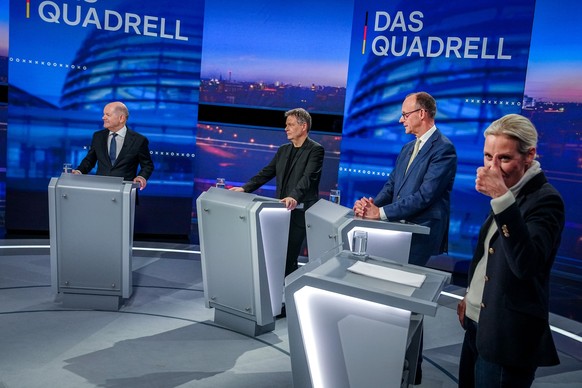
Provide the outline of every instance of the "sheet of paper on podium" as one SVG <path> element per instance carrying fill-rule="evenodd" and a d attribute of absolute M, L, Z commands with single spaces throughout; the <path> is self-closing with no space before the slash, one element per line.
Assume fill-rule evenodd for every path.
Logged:
<path fill-rule="evenodd" d="M 413 273 L 401 270 L 386 267 L 359 261 L 348 268 L 348 270 L 354 273 L 382 280 L 393 282 L 418 288 L 421 287 L 427 275 Z"/>

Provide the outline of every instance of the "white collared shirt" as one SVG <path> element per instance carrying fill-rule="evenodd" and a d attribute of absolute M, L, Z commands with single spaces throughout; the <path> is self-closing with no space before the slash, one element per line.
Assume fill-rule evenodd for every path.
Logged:
<path fill-rule="evenodd" d="M 432 135 L 436 130 L 436 126 L 434 124 L 431 129 L 430 129 L 424 134 L 421 137 L 417 138 L 421 140 L 421 142 L 419 146 L 418 154 L 423 147 L 427 142 Z"/>

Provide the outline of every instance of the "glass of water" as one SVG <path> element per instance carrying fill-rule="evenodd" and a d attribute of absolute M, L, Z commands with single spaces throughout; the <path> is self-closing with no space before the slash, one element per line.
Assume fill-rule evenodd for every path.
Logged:
<path fill-rule="evenodd" d="M 357 230 L 353 232 L 352 245 L 352 254 L 359 256 L 365 256 L 367 249 L 367 243 L 368 235 L 366 231 L 361 230 Z"/>
<path fill-rule="evenodd" d="M 216 181 L 216 187 L 224 189 L 225 187 L 225 178 L 217 178 Z"/>
<path fill-rule="evenodd" d="M 332 189 L 331 191 L 330 189 L 330 196 L 329 198 L 330 202 L 337 203 L 335 204 L 340 204 L 341 197 L 341 193 L 340 190 L 336 189 Z"/>
<path fill-rule="evenodd" d="M 72 164 L 70 163 L 64 163 L 62 172 L 67 174 L 72 173 Z"/>

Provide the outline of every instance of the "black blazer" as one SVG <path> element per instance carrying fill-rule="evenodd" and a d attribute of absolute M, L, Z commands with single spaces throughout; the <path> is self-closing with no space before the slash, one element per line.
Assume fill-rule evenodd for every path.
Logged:
<path fill-rule="evenodd" d="M 128 128 L 124 142 L 114 165 L 111 164 L 108 153 L 108 143 L 109 130 L 105 129 L 95 132 L 92 139 L 91 146 L 86 156 L 76 168 L 84 174 L 89 173 L 97 163 L 96 175 L 115 176 L 123 177 L 127 181 L 132 181 L 138 174 L 147 180 L 151 175 L 154 170 L 154 164 L 150 154 L 148 138 Z M 138 166 L 140 169 L 138 173 Z"/>
<path fill-rule="evenodd" d="M 477 264 L 484 254 L 484 240 L 491 222 L 496 222 L 498 229 L 490 241 L 483 297 L 477 333 L 477 348 L 480 355 L 486 360 L 503 365 L 521 367 L 531 367 L 557 365 L 559 361 L 549 326 L 549 287 L 550 273 L 560 242 L 565 220 L 564 206 L 562 198 L 556 189 L 548 183 L 544 174 L 540 173 L 528 182 L 520 191 L 514 204 L 500 214 L 490 216 L 481 228 L 478 243 L 469 272 L 469 283 L 472 278 Z"/>
<path fill-rule="evenodd" d="M 321 177 L 322 168 L 324 156 L 324 148 L 319 144 L 308 137 L 298 151 L 289 169 L 288 175 L 285 177 L 286 165 L 293 147 L 292 143 L 282 145 L 278 150 L 271 162 L 245 184 L 243 188 L 245 192 L 253 192 L 267 182 L 276 177 L 276 198 L 281 199 L 289 196 L 297 200 L 298 203 L 303 203 L 305 210 L 319 200 L 319 184 Z"/>

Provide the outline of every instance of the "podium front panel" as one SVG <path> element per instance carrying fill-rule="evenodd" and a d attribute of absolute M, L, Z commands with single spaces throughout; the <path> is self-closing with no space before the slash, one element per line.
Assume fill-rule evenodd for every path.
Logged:
<path fill-rule="evenodd" d="M 87 295 L 83 298 L 76 298 L 90 307 L 91 300 L 101 300 L 105 297 L 110 297 L 111 305 L 116 306 L 115 302 L 119 297 L 128 298 L 132 292 L 131 266 L 135 196 L 135 183 L 125 182 L 119 177 L 87 175 L 62 174 L 59 178 L 52 178 L 49 187 L 49 212 L 51 236 L 51 277 L 54 291 L 68 295 Z M 91 295 L 97 296 L 91 299 Z"/>
<path fill-rule="evenodd" d="M 434 316 L 438 307 L 437 300 L 441 290 L 450 281 L 450 274 L 418 266 L 404 264 L 374 256 L 369 257 L 363 262 L 378 270 L 389 269 L 397 274 L 408 275 L 417 283 L 394 277 L 381 279 L 354 272 L 350 268 L 363 260 L 348 251 L 332 252 L 313 260 L 287 277 L 285 290 L 291 359 L 294 386 L 303 387 L 331 386 L 336 387 L 373 386 L 400 387 L 403 380 L 413 379 L 418 353 L 421 331 L 422 315 Z"/>
<path fill-rule="evenodd" d="M 215 321 L 249 335 L 253 335 L 274 329 L 275 317 L 280 311 L 283 297 L 284 275 L 289 226 L 290 213 L 279 200 L 255 195 L 211 187 L 208 191 L 201 194 L 196 201 L 199 218 L 198 223 L 206 306 L 215 308 Z"/>
<path fill-rule="evenodd" d="M 57 189 L 57 203 L 59 222 L 57 226 L 57 236 L 59 247 L 59 270 L 60 287 L 83 288 L 110 290 L 120 290 L 121 284 L 121 247 L 118 241 L 122 231 L 122 194 L 120 186 L 91 191 L 81 187 L 64 186 L 60 185 Z M 82 267 L 77 264 L 83 262 Z"/>
<path fill-rule="evenodd" d="M 297 313 L 300 329 L 304 340 L 305 352 L 310 378 L 314 387 L 395 387 L 400 385 L 403 365 L 402 355 L 406 349 L 411 312 L 363 299 L 331 291 L 323 287 L 304 286 L 294 294 L 294 303 L 297 308 Z M 294 380 L 294 386 L 304 386 L 298 382 Z"/>
<path fill-rule="evenodd" d="M 244 314 L 249 314 L 248 309 L 254 304 L 253 285 L 247 281 L 252 277 L 252 268 L 249 262 L 240 259 L 251 250 L 250 220 L 247 213 L 246 207 L 234 201 L 215 203 L 213 199 L 204 197 L 203 201 L 202 212 L 198 212 L 201 219 L 199 223 L 201 251 L 203 251 L 205 290 L 208 302 L 217 305 L 227 306 Z"/>

